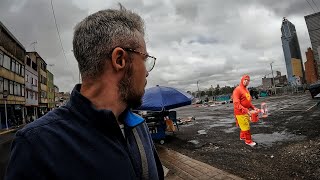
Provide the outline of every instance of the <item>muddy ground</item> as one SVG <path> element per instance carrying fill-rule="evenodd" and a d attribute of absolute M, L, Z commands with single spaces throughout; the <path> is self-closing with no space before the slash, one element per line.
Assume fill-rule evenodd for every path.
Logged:
<path fill-rule="evenodd" d="M 198 107 L 190 106 L 177 109 L 177 116 L 182 118 L 192 116 L 194 116 L 196 120 L 190 123 L 178 126 L 181 130 L 173 135 L 167 136 L 165 146 L 186 155 L 243 178 L 248 179 L 320 179 L 320 106 L 313 106 L 320 100 L 312 100 L 309 94 L 302 94 L 298 95 L 290 95 L 269 97 L 252 101 L 258 108 L 262 101 L 268 103 L 270 115 L 256 123 L 251 123 L 251 131 L 253 135 L 253 140 L 257 142 L 257 146 L 252 148 L 239 139 L 239 131 L 234 122 L 232 104 L 219 105 L 212 107 Z"/>

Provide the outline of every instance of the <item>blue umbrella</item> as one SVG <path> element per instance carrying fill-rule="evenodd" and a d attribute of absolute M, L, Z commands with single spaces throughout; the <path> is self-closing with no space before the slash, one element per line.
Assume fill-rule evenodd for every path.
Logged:
<path fill-rule="evenodd" d="M 188 105 L 190 105 L 193 98 L 193 96 L 189 94 L 174 88 L 170 87 L 158 86 L 146 89 L 145 93 L 142 99 L 142 103 L 141 107 L 138 108 L 138 110 L 144 110 L 157 111 L 168 110 Z"/>

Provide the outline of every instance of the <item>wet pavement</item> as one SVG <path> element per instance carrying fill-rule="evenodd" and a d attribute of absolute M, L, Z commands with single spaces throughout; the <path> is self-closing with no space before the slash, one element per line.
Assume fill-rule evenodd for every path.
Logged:
<path fill-rule="evenodd" d="M 224 171 L 218 169 L 209 165 L 191 158 L 175 151 L 171 150 L 159 145 L 157 148 L 158 153 L 163 164 L 168 170 L 165 177 L 166 180 L 180 180 L 185 179 L 206 180 L 240 180 L 243 178 L 240 178 Z"/>
<path fill-rule="evenodd" d="M 320 106 L 316 106 L 320 99 L 311 99 L 310 94 L 305 94 L 299 94 L 269 97 L 253 100 L 253 104 L 259 108 L 262 102 L 266 102 L 268 106 L 269 115 L 266 119 L 261 119 L 256 123 L 251 123 L 251 131 L 253 139 L 259 144 L 253 148 L 244 144 L 244 142 L 239 140 L 239 128 L 235 126 L 235 120 L 233 114 L 233 104 L 227 104 L 219 105 L 208 107 L 200 107 L 190 106 L 177 109 L 177 116 L 181 118 L 195 116 L 195 120 L 185 125 L 179 125 L 180 131 L 176 133 L 172 136 L 168 136 L 164 146 L 197 160 L 203 162 L 220 169 L 246 179 L 317 179 L 320 175 Z"/>

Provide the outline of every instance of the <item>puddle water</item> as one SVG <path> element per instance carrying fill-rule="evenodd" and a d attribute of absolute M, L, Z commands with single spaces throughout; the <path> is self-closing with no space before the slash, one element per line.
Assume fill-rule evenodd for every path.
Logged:
<path fill-rule="evenodd" d="M 261 145 L 268 146 L 272 146 L 273 143 L 277 142 L 293 140 L 301 140 L 305 138 L 305 136 L 299 136 L 282 131 L 283 132 L 275 132 L 271 134 L 254 134 L 252 135 L 252 139 L 256 142 Z"/>
<path fill-rule="evenodd" d="M 187 141 L 189 142 L 196 145 L 200 143 L 199 142 L 198 140 L 189 140 L 191 141 Z"/>
<path fill-rule="evenodd" d="M 207 134 L 206 130 L 201 130 L 197 131 L 198 133 L 198 134 L 202 135 Z"/>

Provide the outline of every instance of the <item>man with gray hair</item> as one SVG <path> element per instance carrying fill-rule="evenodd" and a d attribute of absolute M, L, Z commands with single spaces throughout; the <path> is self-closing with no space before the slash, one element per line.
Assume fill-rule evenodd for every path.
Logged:
<path fill-rule="evenodd" d="M 120 179 L 164 179 L 162 166 L 156 151 L 144 119 L 129 110 L 140 106 L 146 83 L 146 78 L 154 67 L 156 58 L 147 53 L 144 37 L 144 23 L 140 16 L 120 6 L 120 10 L 109 9 L 100 11 L 88 16 L 75 27 L 73 42 L 73 51 L 79 65 L 79 69 L 82 76 L 82 84 L 76 85 L 72 92 L 70 100 L 66 105 L 52 111 L 17 132 L 11 151 L 11 156 L 5 179 Z"/>

